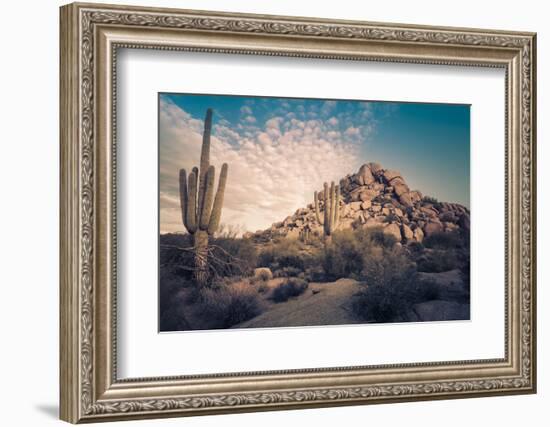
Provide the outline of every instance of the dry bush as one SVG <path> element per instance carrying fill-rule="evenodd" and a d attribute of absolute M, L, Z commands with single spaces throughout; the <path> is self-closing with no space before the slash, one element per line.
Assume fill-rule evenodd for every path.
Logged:
<path fill-rule="evenodd" d="M 286 302 L 289 298 L 298 296 L 302 294 L 309 286 L 308 282 L 302 279 L 296 278 L 291 278 L 282 283 L 273 290 L 271 297 L 272 300 L 278 303 L 281 302 Z"/>
<path fill-rule="evenodd" d="M 197 304 L 199 304 L 199 311 L 209 324 L 209 329 L 223 328 L 227 328 L 250 319 L 260 314 L 263 310 L 262 304 L 257 289 L 245 282 L 241 282 L 233 284 L 221 286 L 217 288 L 207 288 L 201 289 Z"/>

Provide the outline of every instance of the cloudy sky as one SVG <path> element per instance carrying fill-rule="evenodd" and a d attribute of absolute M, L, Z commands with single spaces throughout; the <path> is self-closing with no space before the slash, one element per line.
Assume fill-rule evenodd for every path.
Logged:
<path fill-rule="evenodd" d="M 216 168 L 216 188 L 221 165 L 226 161 L 229 169 L 221 222 L 250 231 L 266 228 L 312 202 L 314 190 L 321 188 L 324 181 L 336 181 L 348 174 L 356 172 L 363 163 L 377 161 L 385 168 L 399 170 L 411 188 L 444 201 L 457 202 L 469 207 L 470 106 L 460 105 L 380 102 L 178 94 L 177 94 L 159 94 L 159 146 L 160 232 L 184 232 L 179 205 L 178 179 L 179 169 L 184 167 L 188 172 L 199 163 L 204 118 L 207 107 L 214 110 L 211 146 L 211 162 Z"/>

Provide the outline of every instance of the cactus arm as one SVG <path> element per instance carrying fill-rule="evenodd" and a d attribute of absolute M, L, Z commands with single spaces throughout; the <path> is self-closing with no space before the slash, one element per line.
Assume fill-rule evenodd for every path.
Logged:
<path fill-rule="evenodd" d="M 203 199 L 203 204 L 200 210 L 201 214 L 200 213 L 199 228 L 202 230 L 207 230 L 210 218 L 213 200 L 214 198 L 215 169 L 214 166 L 209 166 L 207 173 L 205 176 L 205 189 Z"/>
<path fill-rule="evenodd" d="M 186 227 L 189 233 L 194 234 L 197 230 L 197 217 L 196 206 L 197 202 L 196 198 L 197 194 L 197 182 L 198 172 L 196 168 L 193 168 L 193 171 L 189 175 L 188 184 L 187 211 L 186 215 L 187 223 Z"/>
<path fill-rule="evenodd" d="M 336 184 L 335 191 L 335 198 L 334 203 L 333 201 L 335 207 L 334 210 L 334 214 L 333 229 L 336 230 L 336 229 L 339 225 L 340 213 L 339 214 L 340 208 L 339 210 L 340 194 L 340 187 Z"/>
<path fill-rule="evenodd" d="M 315 191 L 314 194 L 314 198 L 315 212 L 316 218 L 320 225 L 322 225 L 325 223 L 324 222 L 321 217 L 320 213 L 319 202 L 319 196 L 317 191 Z"/>
<path fill-rule="evenodd" d="M 212 109 L 208 108 L 206 114 L 204 125 L 204 129 L 202 146 L 201 151 L 200 166 L 201 174 L 206 174 L 207 170 L 210 165 L 210 139 L 211 135 L 212 115 Z"/>
<path fill-rule="evenodd" d="M 334 227 L 335 209 L 335 199 L 336 197 L 335 186 L 334 182 L 331 182 L 330 190 L 330 194 L 329 215 L 329 228 L 328 228 L 330 235 L 334 231 L 335 225 Z"/>
<path fill-rule="evenodd" d="M 228 171 L 228 167 L 227 163 L 223 163 L 221 171 L 218 186 L 210 218 L 208 225 L 208 234 L 212 235 L 213 233 L 217 231 L 220 223 L 221 215 L 222 208 L 223 204 L 225 187 L 227 179 Z"/>
<path fill-rule="evenodd" d="M 179 179 L 180 201 L 181 213 L 182 217 L 182 221 L 186 229 L 188 229 L 187 216 L 188 195 L 187 180 L 187 175 L 185 169 L 180 169 L 179 174 Z"/>
<path fill-rule="evenodd" d="M 204 205 L 204 200 L 206 189 L 206 175 L 211 162 L 209 162 L 210 156 L 210 142 L 212 119 L 212 109 L 207 109 L 204 125 L 203 139 L 201 148 L 199 185 L 198 190 L 198 209 L 197 216 L 202 218 L 202 208 Z"/>
<path fill-rule="evenodd" d="M 329 233 L 330 221 L 329 210 L 330 212 L 329 205 L 329 191 L 328 184 L 324 182 L 324 232 L 327 236 Z"/>

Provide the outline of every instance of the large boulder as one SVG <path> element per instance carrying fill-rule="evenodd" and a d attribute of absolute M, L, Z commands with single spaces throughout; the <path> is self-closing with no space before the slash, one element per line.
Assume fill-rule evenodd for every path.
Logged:
<path fill-rule="evenodd" d="M 386 226 L 383 230 L 384 234 L 386 234 L 394 236 L 398 242 L 400 242 L 402 237 L 401 236 L 401 231 L 399 225 L 395 223 L 393 223 Z"/>
<path fill-rule="evenodd" d="M 369 201 L 369 202 L 373 199 L 378 195 L 378 192 L 375 190 L 368 189 L 361 191 L 359 194 L 359 199 L 362 201 Z"/>
<path fill-rule="evenodd" d="M 401 178 L 401 182 L 405 182 L 402 179 L 401 173 L 397 171 L 393 170 L 385 170 L 381 173 L 386 183 L 389 184 L 395 179 L 397 178 Z"/>
<path fill-rule="evenodd" d="M 374 178 L 371 171 L 370 167 L 366 164 L 363 164 L 356 175 L 356 182 L 360 185 L 367 185 L 373 183 L 375 179 Z"/>
<path fill-rule="evenodd" d="M 404 193 L 399 196 L 399 201 L 406 207 L 412 207 L 414 206 L 414 202 L 410 192 L 406 193 Z"/>
<path fill-rule="evenodd" d="M 463 213 L 460 217 L 458 223 L 459 225 L 464 231 L 469 232 L 470 230 L 470 218 L 469 214 L 465 213 Z"/>
<path fill-rule="evenodd" d="M 350 192 L 350 199 L 353 201 L 369 201 L 376 197 L 379 193 L 375 190 L 364 187 L 358 187 Z"/>
<path fill-rule="evenodd" d="M 414 239 L 414 234 L 410 227 L 408 225 L 404 224 L 402 224 L 401 229 L 403 237 L 405 240 L 409 241 Z"/>
<path fill-rule="evenodd" d="M 394 190 L 395 193 L 398 197 L 409 192 L 409 187 L 403 182 L 392 182 L 392 183 Z M 396 180 L 393 181 L 397 181 L 397 178 Z"/>
<path fill-rule="evenodd" d="M 368 163 L 368 165 L 373 175 L 374 173 L 375 175 L 382 171 L 382 168 L 380 164 L 375 162 L 370 162 L 372 163 Z"/>
<path fill-rule="evenodd" d="M 431 222 L 427 222 L 423 229 L 425 236 L 429 236 L 435 233 L 442 232 L 443 230 L 443 226 L 440 222 L 430 221 Z"/>
<path fill-rule="evenodd" d="M 424 238 L 424 234 L 421 228 L 417 227 L 418 228 L 415 228 L 413 232 L 413 236 L 414 240 L 420 243 L 422 243 L 422 242 Z"/>
<path fill-rule="evenodd" d="M 420 211 L 430 218 L 436 218 L 438 215 L 437 211 L 432 207 L 428 207 L 422 206 L 420 209 Z"/>

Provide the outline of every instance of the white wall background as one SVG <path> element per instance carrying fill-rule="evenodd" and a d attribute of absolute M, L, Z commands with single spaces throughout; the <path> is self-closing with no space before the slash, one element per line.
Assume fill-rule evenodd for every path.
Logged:
<path fill-rule="evenodd" d="M 2 425 L 44 426 L 61 424 L 57 419 L 58 385 L 58 85 L 58 6 L 62 3 L 56 0 L 3 3 L 1 24 L 2 56 L 0 87 L 0 198 L 0 317 L 2 348 L 0 352 L 0 399 L 2 406 Z M 249 426 L 365 424 L 394 426 L 404 422 L 413 426 L 461 426 L 490 424 L 499 426 L 526 425 L 544 425 L 550 403 L 550 379 L 548 367 L 550 340 L 548 336 L 550 295 L 547 287 L 550 271 L 545 259 L 550 255 L 550 244 L 543 237 L 550 232 L 550 205 L 546 196 L 550 173 L 544 166 L 550 159 L 550 151 L 545 143 L 550 129 L 544 120 L 539 120 L 538 138 L 539 246 L 538 299 L 539 303 L 538 340 L 539 362 L 539 391 L 538 395 L 483 398 L 461 400 L 215 416 L 186 419 L 129 422 L 123 425 L 177 425 L 200 426 L 229 425 Z M 550 110 L 548 83 L 544 76 L 550 75 L 550 35 L 544 3 L 533 0 L 484 2 L 466 0 L 452 3 L 432 1 L 359 2 L 355 0 L 315 1 L 280 0 L 269 2 L 238 0 L 201 0 L 171 1 L 133 0 L 134 4 L 173 7 L 364 20 L 534 31 L 538 31 L 538 118 L 548 117 Z"/>

